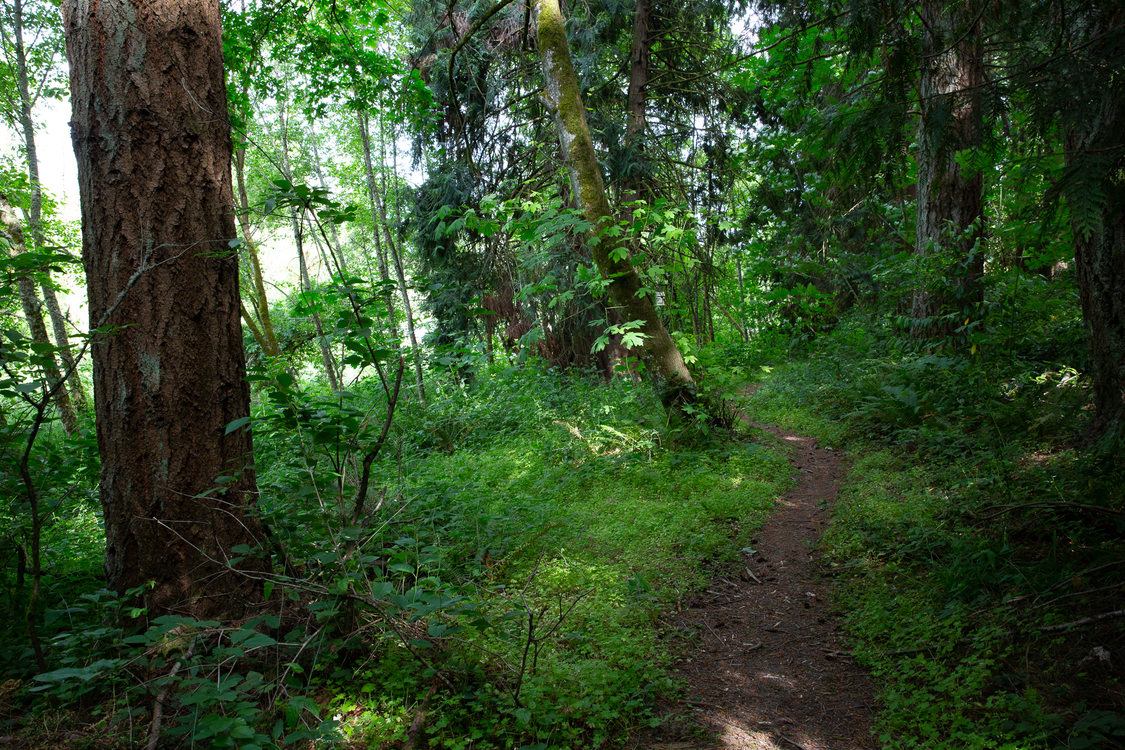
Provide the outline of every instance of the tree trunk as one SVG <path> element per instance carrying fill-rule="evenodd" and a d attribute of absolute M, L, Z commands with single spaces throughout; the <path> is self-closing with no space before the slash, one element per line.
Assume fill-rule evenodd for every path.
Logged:
<path fill-rule="evenodd" d="M 257 495 L 250 434 L 245 428 L 226 433 L 227 424 L 250 413 L 242 340 L 237 257 L 230 249 L 236 234 L 231 181 L 231 141 L 224 81 L 218 0 L 185 3 L 180 0 L 64 0 L 63 9 L 73 111 L 72 135 L 79 168 L 84 260 L 92 328 L 111 327 L 92 347 L 97 434 L 101 461 L 101 492 L 106 534 L 106 571 L 110 585 L 119 592 L 152 581 L 147 603 L 149 617 L 171 611 L 199 616 L 236 615 L 260 598 L 261 584 L 247 573 L 269 570 L 268 560 L 251 554 L 232 566 L 233 547 L 263 543 L 264 528 L 252 513 Z"/>
<path fill-rule="evenodd" d="M 88 403 L 81 379 L 77 369 L 67 330 L 67 320 L 62 311 L 54 289 L 49 283 L 45 282 L 40 285 L 43 293 L 44 305 L 48 312 L 61 362 L 63 372 L 70 373 L 67 382 L 72 402 L 77 410 L 84 413 L 88 408 Z"/>
<path fill-rule="evenodd" d="M 302 210 L 296 206 L 290 206 L 290 217 L 298 258 L 301 290 L 307 294 L 312 292 L 311 279 L 304 250 L 304 240 Z M 319 314 L 313 310 L 311 316 L 327 379 L 333 393 L 341 390 L 340 382 L 337 376 L 335 363 L 328 340 L 325 335 Z M 285 111 L 285 103 L 282 99 L 279 103 L 279 115 L 281 134 L 281 164 L 285 179 L 292 184 L 293 178 L 288 155 L 287 121 Z"/>
<path fill-rule="evenodd" d="M 651 44 L 650 31 L 652 13 L 651 0 L 636 0 L 630 56 L 630 76 L 627 97 L 627 117 L 625 135 L 625 145 L 634 152 L 635 158 L 639 162 L 643 159 L 644 147 L 643 139 L 646 128 L 647 91 L 649 80 Z M 623 201 L 627 203 L 641 199 L 643 189 L 642 170 L 635 168 L 627 173 L 623 179 L 624 189 L 622 193 Z M 625 208 L 627 212 L 631 218 L 632 208 Z"/>
<path fill-rule="evenodd" d="M 238 194 L 238 218 L 242 233 L 240 249 L 249 261 L 253 291 L 251 301 L 260 324 L 257 329 L 260 333 L 259 345 L 268 357 L 277 357 L 281 353 L 272 322 L 257 246 L 252 237 L 252 227 L 249 220 L 249 202 L 245 182 L 245 147 L 237 149 L 235 156 L 235 170 Z M 248 315 L 243 315 L 248 323 L 253 323 Z"/>
<path fill-rule="evenodd" d="M 23 0 L 15 0 L 13 8 L 13 19 L 16 65 L 16 80 L 20 106 L 19 119 L 26 152 L 28 174 L 31 189 L 28 216 L 29 227 L 33 246 L 40 251 L 45 245 L 45 236 L 42 224 L 42 188 L 40 179 L 26 51 L 23 36 Z M 55 336 L 56 350 L 62 365 L 61 371 L 69 374 L 67 386 L 71 397 L 68 401 L 84 412 L 87 406 L 84 389 L 76 369 L 65 321 L 53 289 L 48 283 L 43 283 L 41 287 Z"/>
<path fill-rule="evenodd" d="M 409 289 L 406 282 L 403 257 L 404 253 L 401 230 L 401 223 L 398 213 L 399 202 L 396 192 L 396 220 L 399 226 L 397 241 L 392 237 L 386 206 L 387 187 L 385 170 L 382 170 L 382 190 L 374 195 L 390 255 L 395 268 L 396 276 L 402 298 L 408 337 L 412 348 L 416 382 L 416 386 L 421 403 L 425 405 L 426 401 L 421 352 L 417 338 L 413 306 L 409 296 Z M 386 161 L 382 127 L 380 133 L 380 161 L 385 165 Z M 393 174 L 397 175 L 397 151 L 393 161 Z"/>
<path fill-rule="evenodd" d="M 32 341 L 48 350 L 37 354 L 36 358 L 42 366 L 43 374 L 49 389 L 64 378 L 53 356 L 51 345 L 41 312 L 34 281 L 30 277 L 24 276 L 17 279 L 17 291 Z M 0 233 L 6 236 L 15 255 L 26 251 L 23 234 L 16 211 L 4 195 L 0 195 Z M 65 432 L 72 436 L 77 430 L 77 416 L 65 387 L 55 390 L 53 399 Z M 71 377 L 77 376 L 68 369 L 67 374 Z"/>
<path fill-rule="evenodd" d="M 1075 257 L 1078 284 L 1084 319 L 1090 338 L 1095 413 L 1092 434 L 1096 437 L 1112 433 L 1125 434 L 1125 207 L 1118 201 L 1103 210 L 1101 227 L 1087 235 L 1076 232 Z M 1121 127 L 1125 127 L 1124 118 L 1119 121 Z"/>
<path fill-rule="evenodd" d="M 333 265 L 337 266 L 335 270 L 341 274 L 346 274 L 348 269 L 336 222 L 328 221 L 327 226 L 329 238 L 324 238 L 328 245 L 328 253 L 333 264 L 326 263 L 331 273 Z M 317 144 L 317 138 L 314 119 L 309 118 L 310 147 L 312 160 L 312 165 L 320 187 L 328 193 L 329 186 L 324 173 Z"/>
<path fill-rule="evenodd" d="M 591 252 L 601 274 L 610 280 L 609 293 L 624 321 L 641 321 L 645 339 L 640 352 L 642 360 L 657 379 L 662 400 L 670 406 L 688 395 L 695 385 L 681 355 L 657 314 L 650 297 L 637 295 L 642 283 L 629 258 L 627 246 L 608 230 L 614 227 L 615 221 L 608 202 L 599 165 L 596 158 L 567 41 L 563 17 L 557 0 L 534 0 L 538 44 L 545 83 L 545 96 L 554 114 L 561 147 L 570 174 L 572 191 L 592 229 L 590 238 Z"/>
<path fill-rule="evenodd" d="M 948 252 L 955 261 L 967 264 L 964 276 L 956 281 L 954 299 L 926 287 L 924 279 L 915 291 L 911 308 L 917 336 L 928 337 L 952 334 L 952 326 L 934 320 L 981 297 L 979 281 L 983 273 L 983 180 L 979 171 L 961 167 L 956 160 L 958 152 L 980 146 L 982 127 L 980 90 L 983 85 L 983 52 L 978 18 L 965 27 L 973 16 L 972 9 L 950 14 L 944 0 L 923 0 L 920 6 L 923 30 L 922 59 L 919 89 L 921 115 L 918 138 L 917 227 L 915 254 L 922 266 L 943 266 L 930 262 Z"/>
<path fill-rule="evenodd" d="M 336 365 L 331 350 L 328 338 L 325 334 L 319 314 L 314 310 L 311 315 L 317 340 L 322 357 L 322 361 L 331 391 L 336 392 L 342 390 L 336 370 Z M 301 288 L 307 295 L 312 293 L 311 279 L 304 250 L 303 232 L 302 221 L 296 207 L 291 207 L 291 218 L 299 264 L 299 273 Z"/>
<path fill-rule="evenodd" d="M 377 207 L 377 193 L 378 189 L 374 172 L 369 120 L 366 110 L 359 110 L 358 116 L 368 192 L 373 231 L 376 247 L 377 261 L 381 280 L 388 286 L 385 297 L 388 319 L 391 329 L 397 333 L 398 327 L 394 307 L 393 295 L 389 286 L 389 264 L 380 231 L 380 213 Z"/>
<path fill-rule="evenodd" d="M 1083 102 L 1085 116 L 1073 120 L 1066 138 L 1066 164 L 1077 176 L 1077 183 L 1066 191 L 1072 202 L 1071 214 L 1075 248 L 1075 268 L 1084 320 L 1090 337 L 1095 415 L 1090 431 L 1091 438 L 1125 438 L 1125 191 L 1121 177 L 1125 170 L 1125 89 L 1119 73 L 1107 65 L 1096 71 L 1108 79 L 1106 87 L 1094 86 L 1093 101 Z M 1111 30 L 1125 27 L 1125 9 L 1110 3 L 1091 7 L 1091 15 L 1098 13 L 1087 30 L 1088 38 L 1096 41 L 1086 51 L 1092 58 L 1110 59 L 1118 53 Z M 1086 201 L 1097 200 L 1091 196 L 1103 196 L 1099 212 L 1090 222 L 1086 211 L 1076 210 L 1075 199 Z"/>

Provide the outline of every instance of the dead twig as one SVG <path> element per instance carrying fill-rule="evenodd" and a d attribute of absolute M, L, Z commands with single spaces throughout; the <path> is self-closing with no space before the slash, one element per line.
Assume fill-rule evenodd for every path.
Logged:
<path fill-rule="evenodd" d="M 439 682 L 435 679 L 421 702 L 415 711 L 414 717 L 408 730 L 407 737 L 402 746 L 402 750 L 415 750 L 423 745 L 420 742 L 428 717 L 428 711 L 431 701 L 437 690 Z"/>
<path fill-rule="evenodd" d="M 182 666 L 183 662 L 191 657 L 195 645 L 193 641 L 181 658 L 175 662 L 168 675 L 168 681 L 162 688 L 155 699 L 146 750 L 154 750 L 158 747 L 163 716 L 163 707 L 173 680 Z"/>
<path fill-rule="evenodd" d="M 1067 630 L 1078 627 L 1094 624 L 1105 620 L 1125 617 L 1125 609 L 1121 609 L 1099 614 L 1064 623 L 1054 625 L 1037 627 L 1037 630 L 1041 632 L 1055 632 Z"/>
<path fill-rule="evenodd" d="M 1054 502 L 1037 502 L 996 506 L 996 511 L 987 515 L 976 517 L 980 521 L 986 521 L 1018 510 L 1031 509 L 1067 509 L 1119 517 L 1125 517 L 1125 511 L 1086 503 L 1056 501 Z"/>
<path fill-rule="evenodd" d="M 804 745 L 794 740 L 779 732 L 778 731 L 775 735 L 778 739 L 795 747 L 799 750 L 809 750 Z"/>

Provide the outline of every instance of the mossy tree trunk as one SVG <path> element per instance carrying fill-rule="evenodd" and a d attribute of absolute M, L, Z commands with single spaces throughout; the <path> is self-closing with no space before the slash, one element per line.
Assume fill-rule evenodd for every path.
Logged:
<path fill-rule="evenodd" d="M 608 201 L 603 180 L 595 154 L 576 75 L 570 54 L 562 15 L 558 0 L 535 0 L 534 7 L 538 44 L 545 84 L 545 97 L 554 116 L 561 147 L 569 172 L 574 196 L 591 227 L 590 244 L 593 258 L 602 276 L 610 280 L 608 291 L 623 321 L 640 321 L 645 340 L 639 353 L 648 370 L 656 376 L 661 397 L 666 405 L 673 405 L 690 396 L 694 389 L 694 382 L 681 354 L 657 313 L 650 296 L 640 294 L 641 281 L 630 259 L 627 245 L 614 231 L 616 220 Z"/>

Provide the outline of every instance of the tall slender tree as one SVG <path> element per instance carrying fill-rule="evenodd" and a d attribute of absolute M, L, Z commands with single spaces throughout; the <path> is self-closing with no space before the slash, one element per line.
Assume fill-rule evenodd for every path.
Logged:
<path fill-rule="evenodd" d="M 47 243 L 43 212 L 43 191 L 40 175 L 34 108 L 43 96 L 54 97 L 61 93 L 63 85 L 59 60 L 63 42 L 60 26 L 55 8 L 48 4 L 14 0 L 10 8 L 10 38 L 7 19 L 0 19 L 0 39 L 11 80 L 0 86 L 6 105 L 6 114 L 16 127 L 22 139 L 30 188 L 26 214 L 32 246 L 36 249 L 43 249 Z M 68 324 L 49 276 L 44 276 L 40 286 L 43 302 L 50 320 L 61 370 L 71 374 L 67 383 L 69 394 L 68 402 L 81 410 L 86 409 L 86 396 L 81 379 L 76 371 L 73 352 L 69 341 Z M 71 406 L 63 406 L 62 399 L 66 393 L 56 399 L 64 415 L 64 423 L 71 430 L 77 420 L 67 413 Z M 27 41 L 29 26 L 33 37 L 31 43 Z"/>
<path fill-rule="evenodd" d="M 54 391 L 54 402 L 65 432 L 71 435 L 78 430 L 77 416 L 65 386 L 57 388 L 53 387 L 62 381 L 64 376 L 75 377 L 72 366 L 65 371 L 60 371 L 44 322 L 34 280 L 29 276 L 22 276 L 16 281 L 20 302 L 32 341 L 43 350 L 40 358 L 44 365 L 45 387 Z M 5 238 L 11 252 L 18 255 L 26 251 L 24 234 L 18 217 L 13 207 L 6 197 L 0 194 L 0 234 Z"/>

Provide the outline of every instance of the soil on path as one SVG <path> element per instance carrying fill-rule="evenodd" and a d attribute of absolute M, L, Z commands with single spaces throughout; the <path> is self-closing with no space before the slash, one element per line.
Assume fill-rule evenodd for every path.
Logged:
<path fill-rule="evenodd" d="M 642 745 L 650 750 L 867 750 L 878 746 L 871 732 L 874 692 L 869 677 L 848 655 L 831 601 L 831 581 L 824 578 L 813 545 L 823 531 L 844 475 L 843 458 L 813 439 L 757 424 L 793 447 L 791 459 L 797 471 L 797 486 L 783 498 L 744 556 L 738 574 L 714 579 L 710 588 L 678 616 L 677 627 L 697 634 L 699 645 L 677 668 L 677 675 L 688 684 L 684 699 L 668 712 L 674 717 L 689 717 L 714 734 L 714 741 L 702 742 L 690 737 L 692 721 L 668 721 L 658 732 L 659 738 Z"/>

